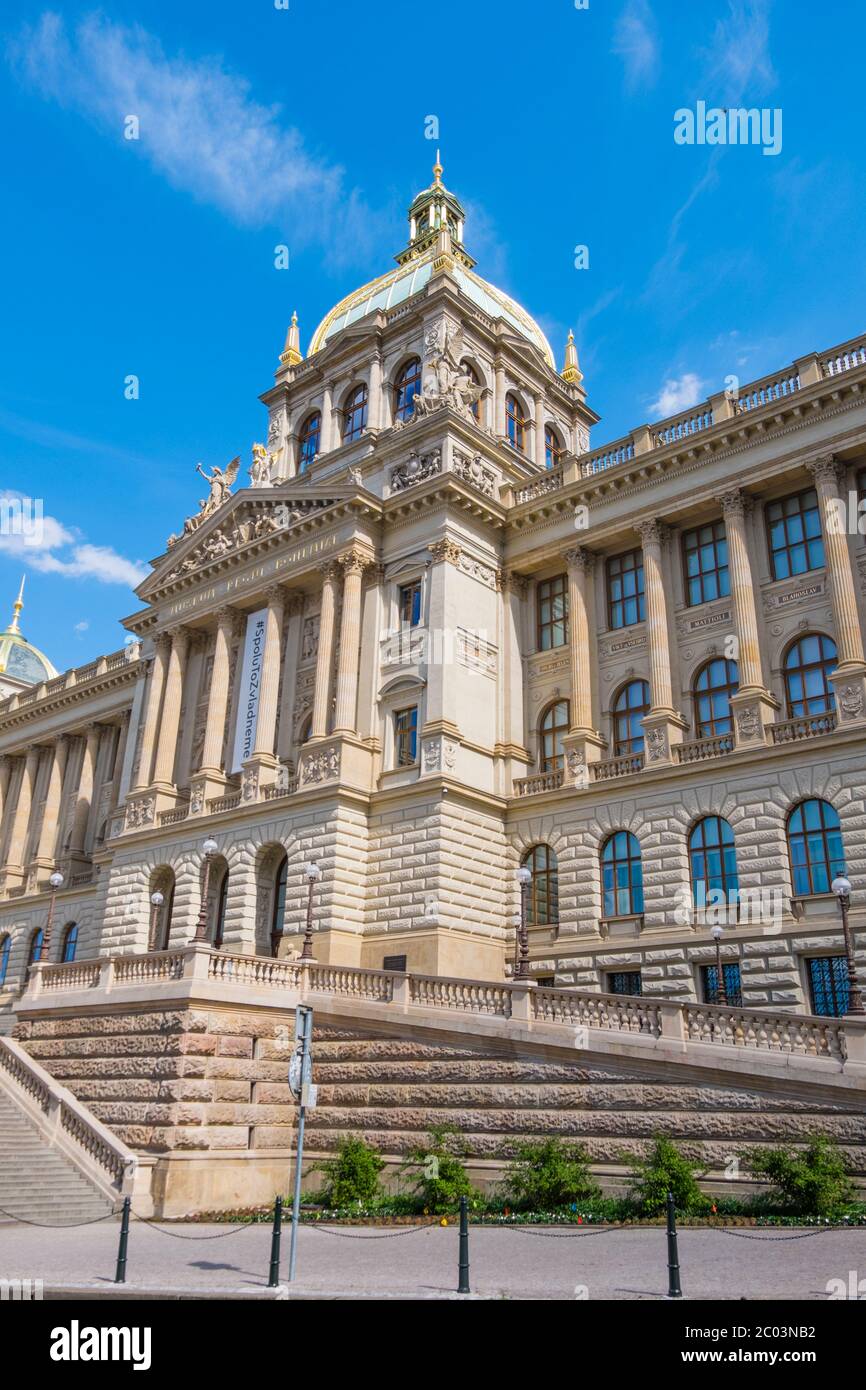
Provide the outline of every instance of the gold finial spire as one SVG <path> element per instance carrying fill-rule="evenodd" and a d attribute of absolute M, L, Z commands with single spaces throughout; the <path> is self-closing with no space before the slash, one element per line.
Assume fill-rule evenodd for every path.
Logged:
<path fill-rule="evenodd" d="M 280 364 L 294 366 L 303 360 L 300 348 L 300 344 L 297 312 L 293 311 L 290 325 L 288 329 L 284 349 L 280 357 Z"/>
<path fill-rule="evenodd" d="M 574 340 L 573 330 L 569 330 L 565 353 L 565 364 L 561 374 L 564 380 L 573 384 L 579 384 L 583 379 L 583 375 L 580 371 L 577 350 Z"/>
<path fill-rule="evenodd" d="M 436 161 L 433 167 L 434 179 L 436 185 L 441 185 L 441 176 L 443 172 L 443 167 L 441 163 L 440 151 L 437 148 Z"/>
<path fill-rule="evenodd" d="M 20 586 L 17 598 L 13 605 L 13 614 L 11 624 L 6 630 L 7 634 L 14 635 L 20 635 L 19 616 L 23 608 L 23 596 L 25 580 L 25 576 L 22 575 Z"/>

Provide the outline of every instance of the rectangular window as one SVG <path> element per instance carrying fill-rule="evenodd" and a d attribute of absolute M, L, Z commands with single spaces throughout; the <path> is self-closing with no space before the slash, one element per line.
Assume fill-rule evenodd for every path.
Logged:
<path fill-rule="evenodd" d="M 847 960 L 846 956 L 827 956 L 808 959 L 806 963 L 808 971 L 813 1014 L 821 1016 L 842 1016 L 847 1012 L 849 1004 L 849 981 Z"/>
<path fill-rule="evenodd" d="M 418 710 L 416 706 L 395 712 L 394 718 L 396 762 L 397 766 L 410 766 L 415 764 L 417 760 L 417 722 Z"/>
<path fill-rule="evenodd" d="M 727 540 L 724 522 L 718 521 L 687 532 L 683 535 L 683 549 L 687 602 L 689 607 L 730 595 Z"/>
<path fill-rule="evenodd" d="M 547 976 L 539 976 L 535 978 L 535 984 L 540 987 L 554 988 L 556 983 L 554 974 Z"/>
<path fill-rule="evenodd" d="M 766 505 L 766 520 L 773 575 L 773 579 L 783 579 L 822 567 L 825 562 L 818 497 L 814 488 L 796 495 Z"/>
<path fill-rule="evenodd" d="M 607 992 L 615 995 L 638 996 L 642 995 L 642 986 L 641 973 L 637 971 L 612 972 L 607 976 L 608 984 Z"/>
<path fill-rule="evenodd" d="M 542 651 L 565 645 L 568 641 L 568 602 L 567 577 L 563 574 L 537 584 L 537 649 Z"/>
<path fill-rule="evenodd" d="M 421 613 L 421 582 L 419 580 L 399 587 L 399 620 L 401 625 L 415 626 L 419 624 Z"/>
<path fill-rule="evenodd" d="M 625 554 L 610 558 L 607 563 L 608 626 L 612 629 L 619 629 L 645 620 L 644 571 L 642 550 L 635 550 Z"/>
<path fill-rule="evenodd" d="M 742 1007 L 740 965 L 735 963 L 723 963 L 722 968 L 725 986 L 726 1003 L 734 1007 Z M 703 1001 L 708 1004 L 716 1005 L 720 1004 L 718 973 L 716 965 L 701 967 Z"/>
<path fill-rule="evenodd" d="M 404 953 L 403 955 L 384 956 L 382 969 L 386 971 L 392 971 L 405 972 L 407 967 L 407 957 Z"/>

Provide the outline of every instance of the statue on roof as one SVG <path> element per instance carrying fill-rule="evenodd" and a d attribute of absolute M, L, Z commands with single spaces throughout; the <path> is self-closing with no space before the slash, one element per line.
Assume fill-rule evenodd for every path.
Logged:
<path fill-rule="evenodd" d="M 414 396 L 414 416 L 422 416 L 449 405 L 467 415 L 482 393 L 482 387 L 475 382 L 461 359 L 464 348 L 463 327 L 451 325 L 444 318 L 426 332 L 424 348 L 425 363 L 422 379 L 422 390 Z"/>
<path fill-rule="evenodd" d="M 226 501 L 230 494 L 231 488 L 235 481 L 239 470 L 240 460 L 239 456 L 230 462 L 224 470 L 215 465 L 210 475 L 206 474 L 200 462 L 196 466 L 196 470 L 209 485 L 209 496 L 205 499 L 200 499 L 200 520 L 203 520 L 214 512 Z"/>

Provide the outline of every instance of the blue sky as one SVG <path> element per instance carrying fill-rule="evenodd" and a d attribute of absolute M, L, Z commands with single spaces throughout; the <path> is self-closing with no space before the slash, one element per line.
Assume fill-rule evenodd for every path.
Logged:
<path fill-rule="evenodd" d="M 602 415 L 593 446 L 722 388 L 728 374 L 750 379 L 866 330 L 866 191 L 860 100 L 866 5 L 836 0 L 821 10 L 808 0 L 593 0 L 582 10 L 571 0 L 481 0 L 456 10 L 406 7 L 405 0 L 309 0 L 185 3 L 64 4 L 52 10 L 6 0 L 0 69 L 5 214 L 0 224 L 4 332 L 0 344 L 0 491 L 43 498 L 46 521 L 40 547 L 0 534 L 0 623 L 26 568 L 25 632 L 63 669 L 123 644 L 118 619 L 139 607 L 130 587 L 203 494 L 194 464 L 222 464 L 266 433 L 258 394 L 270 385 L 292 308 L 299 310 L 303 348 L 321 316 L 347 291 L 388 268 L 405 239 L 405 206 L 429 178 L 435 149 L 425 137 L 425 117 L 438 117 L 446 182 L 468 205 L 467 240 L 481 274 L 501 285 L 540 319 L 560 358 L 567 328 L 575 328 L 590 404 Z M 769 158 L 757 147 L 681 146 L 673 141 L 675 110 L 706 104 L 780 108 L 783 118 L 782 152 Z M 274 269 L 274 246 L 290 247 L 290 268 Z M 574 246 L 589 246 L 589 269 L 574 269 Z M 122 138 L 130 113 L 141 121 L 138 141 Z M 139 377 L 140 399 L 125 400 L 124 380 Z"/>

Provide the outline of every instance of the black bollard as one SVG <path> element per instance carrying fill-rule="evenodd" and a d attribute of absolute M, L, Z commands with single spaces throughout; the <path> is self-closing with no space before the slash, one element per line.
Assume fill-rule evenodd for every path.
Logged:
<path fill-rule="evenodd" d="M 279 1283 L 280 1252 L 282 1213 L 282 1196 L 277 1196 L 275 1201 L 271 1247 L 270 1263 L 268 1287 L 277 1287 Z"/>
<path fill-rule="evenodd" d="M 129 1196 L 123 1199 L 121 1223 L 117 1258 L 115 1279 L 115 1283 L 125 1283 L 126 1279 L 127 1252 L 128 1244 L 131 1200 Z"/>
<path fill-rule="evenodd" d="M 668 1298 L 682 1298 L 682 1292 L 680 1278 L 676 1222 L 676 1213 L 673 1195 L 669 1192 L 667 1198 L 667 1235 L 668 1257 L 668 1277 L 669 1281 Z"/>
<path fill-rule="evenodd" d="M 466 1196 L 460 1196 L 459 1257 L 459 1270 L 458 1293 L 467 1295 L 470 1291 L 469 1276 L 469 1245 L 468 1222 L 468 1205 Z"/>

